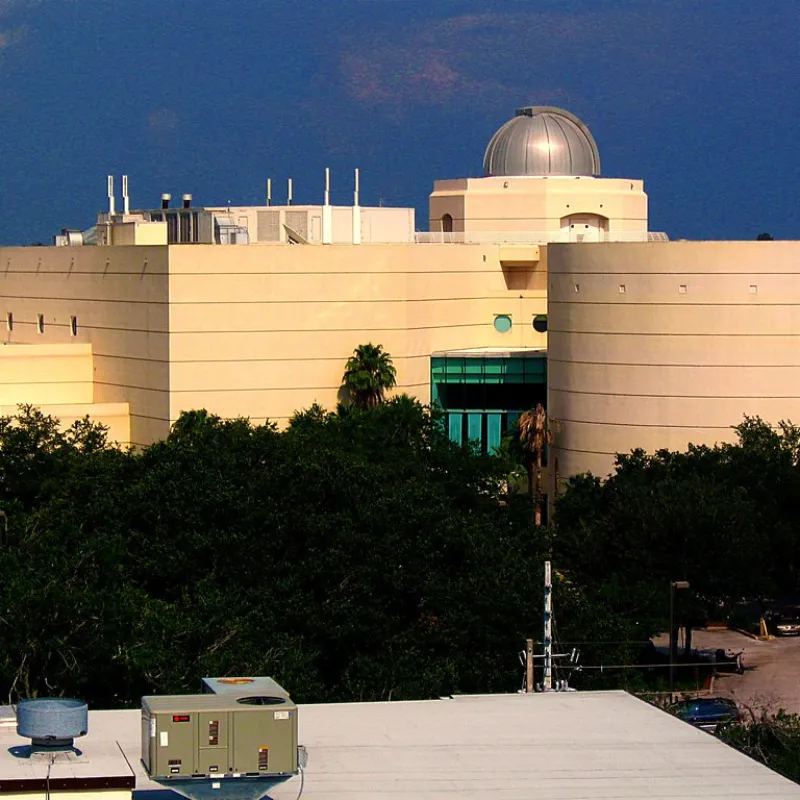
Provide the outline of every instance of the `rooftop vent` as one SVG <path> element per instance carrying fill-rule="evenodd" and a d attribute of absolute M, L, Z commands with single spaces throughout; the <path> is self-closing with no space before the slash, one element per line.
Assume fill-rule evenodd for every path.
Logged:
<path fill-rule="evenodd" d="M 42 698 L 22 701 L 17 706 L 17 734 L 32 740 L 31 751 L 61 751 L 74 749 L 74 738 L 86 735 L 88 730 L 88 705 L 80 700 L 61 698 Z"/>

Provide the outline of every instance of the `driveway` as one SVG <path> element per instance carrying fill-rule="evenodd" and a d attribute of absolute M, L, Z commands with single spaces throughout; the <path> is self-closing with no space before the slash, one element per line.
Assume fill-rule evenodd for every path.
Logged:
<path fill-rule="evenodd" d="M 763 707 L 776 712 L 780 707 L 789 712 L 800 713 L 800 637 L 780 637 L 768 642 L 755 640 L 731 630 L 693 630 L 693 646 L 699 649 L 712 649 L 723 648 L 737 651 L 744 650 L 743 656 L 745 671 L 743 675 L 723 674 L 716 680 L 713 695 L 733 697 L 743 709 L 752 709 L 758 713 Z M 653 638 L 656 645 L 668 647 L 668 635 Z"/>

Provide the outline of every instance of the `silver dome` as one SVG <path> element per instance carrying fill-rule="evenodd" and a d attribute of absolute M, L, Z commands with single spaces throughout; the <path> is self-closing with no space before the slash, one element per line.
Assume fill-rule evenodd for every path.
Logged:
<path fill-rule="evenodd" d="M 589 129 L 579 118 L 562 109 L 546 106 L 529 106 L 516 109 L 516 116 L 499 128 L 490 140 L 484 156 L 483 166 L 486 176 L 591 176 L 600 174 L 600 161 L 597 146 Z"/>

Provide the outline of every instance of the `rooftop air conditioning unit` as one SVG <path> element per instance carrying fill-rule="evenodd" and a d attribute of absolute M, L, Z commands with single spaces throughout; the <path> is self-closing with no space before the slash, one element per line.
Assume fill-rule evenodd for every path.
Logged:
<path fill-rule="evenodd" d="M 297 744 L 297 707 L 286 691 L 269 677 L 251 678 L 205 678 L 202 682 L 202 694 L 142 697 L 142 762 L 152 779 L 188 797 L 196 796 L 202 784 L 228 790 L 236 782 L 236 796 L 241 797 L 246 783 L 252 783 L 251 796 L 262 796 L 270 786 L 297 775 L 304 752 Z M 231 792 L 221 792 L 220 797 L 227 796 Z"/>

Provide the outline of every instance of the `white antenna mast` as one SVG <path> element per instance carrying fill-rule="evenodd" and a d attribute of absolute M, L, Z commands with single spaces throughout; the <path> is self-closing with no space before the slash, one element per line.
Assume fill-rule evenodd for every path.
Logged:
<path fill-rule="evenodd" d="M 353 226 L 352 239 L 354 244 L 360 244 L 362 240 L 361 213 L 359 205 L 360 201 L 360 175 L 359 168 L 355 168 L 354 173 L 354 197 L 353 220 Z"/>
<path fill-rule="evenodd" d="M 266 182 L 266 205 L 269 206 L 271 205 L 272 195 L 272 183 L 271 178 L 268 178 Z"/>
<path fill-rule="evenodd" d="M 291 205 L 293 197 L 293 183 L 292 178 L 288 178 L 288 192 L 287 205 Z"/>
<path fill-rule="evenodd" d="M 127 216 L 130 212 L 129 196 L 128 187 L 128 176 L 123 174 L 122 179 L 122 185 L 123 207 L 123 213 Z"/>
<path fill-rule="evenodd" d="M 108 175 L 107 180 L 107 190 L 109 210 L 109 215 L 115 215 L 114 181 L 113 175 Z"/>
<path fill-rule="evenodd" d="M 325 170 L 325 186 L 324 201 L 324 205 L 329 206 L 330 204 L 330 169 L 326 167 Z"/>

